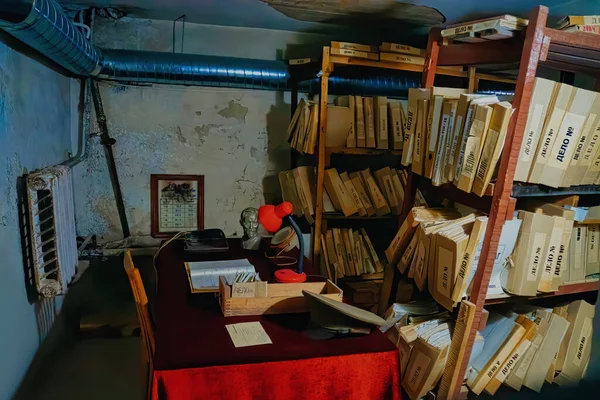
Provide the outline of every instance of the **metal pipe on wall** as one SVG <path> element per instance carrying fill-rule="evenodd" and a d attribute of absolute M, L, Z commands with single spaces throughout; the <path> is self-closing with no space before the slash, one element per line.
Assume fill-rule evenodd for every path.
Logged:
<path fill-rule="evenodd" d="M 98 124 L 100 131 L 100 138 L 104 148 L 108 166 L 108 170 L 115 198 L 120 221 L 124 238 L 130 237 L 130 232 L 121 189 L 118 177 L 114 155 L 111 147 L 116 143 L 115 139 L 111 138 L 109 132 L 97 81 L 93 81 L 91 88 L 91 93 L 93 101 Z"/>
<path fill-rule="evenodd" d="M 79 135 L 78 136 L 77 153 L 61 164 L 71 168 L 75 166 L 85 159 L 86 155 L 87 142 L 89 138 L 91 118 L 91 92 L 92 78 L 81 79 L 81 88 L 79 101 L 80 115 L 78 126 Z"/>

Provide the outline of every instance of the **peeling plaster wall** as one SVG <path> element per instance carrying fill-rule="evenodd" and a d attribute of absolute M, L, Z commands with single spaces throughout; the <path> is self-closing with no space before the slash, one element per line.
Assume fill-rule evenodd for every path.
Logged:
<path fill-rule="evenodd" d="M 0 244 L 2 278 L 0 282 L 0 361 L 0 399 L 7 399 L 12 397 L 38 348 L 40 340 L 36 315 L 41 304 L 29 305 L 26 292 L 17 209 L 17 178 L 25 172 L 62 162 L 71 148 L 70 137 L 70 80 L 8 48 L 0 42 L 0 169 Z"/>
<path fill-rule="evenodd" d="M 196 174 L 205 176 L 205 228 L 222 228 L 229 237 L 243 234 L 238 218 L 244 208 L 264 204 L 280 196 L 276 174 L 290 165 L 286 131 L 290 116 L 290 93 L 236 89 L 161 85 L 143 86 L 129 86 L 105 82 L 100 85 L 110 133 L 116 140 L 114 153 L 132 235 L 148 235 L 150 231 L 150 174 Z M 97 234 L 102 242 L 123 238 L 103 150 L 98 137 L 94 137 L 89 147 L 89 158 L 75 169 L 75 190 L 78 233 L 82 235 Z M 185 24 L 185 51 L 192 53 L 273 59 L 290 44 L 314 42 L 321 36 L 259 29 L 247 29 Z M 95 44 L 105 48 L 171 51 L 171 22 L 128 19 L 124 21 L 101 21 L 96 28 Z"/>
<path fill-rule="evenodd" d="M 244 208 L 264 204 L 264 197 L 279 190 L 269 186 L 269 176 L 275 176 L 278 171 L 289 167 L 289 151 L 286 130 L 290 106 L 282 101 L 283 94 L 273 92 L 202 88 L 181 88 L 173 86 L 157 86 L 150 88 L 102 84 L 101 91 L 111 134 L 116 140 L 114 153 L 132 235 L 148 235 L 150 231 L 150 174 L 197 174 L 205 176 L 205 227 L 220 227 L 228 235 L 240 235 L 239 215 Z M 78 230 L 81 235 L 96 233 L 107 241 L 121 238 L 121 230 L 103 149 L 97 136 L 89 147 L 88 159 L 75 169 L 75 187 Z"/>

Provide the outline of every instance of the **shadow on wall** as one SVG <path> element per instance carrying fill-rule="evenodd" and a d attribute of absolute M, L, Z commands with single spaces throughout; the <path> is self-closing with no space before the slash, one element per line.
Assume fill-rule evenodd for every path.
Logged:
<path fill-rule="evenodd" d="M 284 98 L 285 92 L 276 92 L 275 104 L 271 106 L 266 118 L 267 136 L 267 153 L 269 165 L 262 183 L 265 204 L 278 204 L 282 198 L 278 177 L 278 172 L 285 170 L 290 169 L 290 148 L 287 142 L 287 129 L 290 119 L 290 104 L 285 103 Z"/>

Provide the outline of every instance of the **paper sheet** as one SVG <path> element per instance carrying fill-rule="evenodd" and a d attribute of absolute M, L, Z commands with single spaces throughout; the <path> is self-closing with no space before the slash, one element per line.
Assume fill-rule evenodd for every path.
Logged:
<path fill-rule="evenodd" d="M 268 344 L 272 344 L 271 340 L 262 326 L 259 322 L 248 322 L 246 323 L 242 323 L 226 325 L 226 328 L 236 348 L 243 347 Z"/>

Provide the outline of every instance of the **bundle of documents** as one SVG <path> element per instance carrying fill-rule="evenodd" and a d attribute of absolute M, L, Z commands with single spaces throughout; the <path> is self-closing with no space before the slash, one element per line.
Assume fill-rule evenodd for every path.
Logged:
<path fill-rule="evenodd" d="M 563 282 L 580 282 L 588 280 L 597 280 L 600 276 L 600 258 L 599 251 L 600 229 L 599 224 L 579 225 L 574 226 L 568 251 L 568 275 Z"/>
<path fill-rule="evenodd" d="M 471 214 L 463 217 L 454 209 L 434 209 L 414 208 L 385 252 L 390 263 L 397 266 L 402 273 L 413 279 L 420 291 L 427 288 L 435 300 L 450 311 L 464 297 L 478 258 L 487 225 L 487 217 Z"/>
<path fill-rule="evenodd" d="M 389 100 L 384 96 L 372 97 L 350 96 L 339 96 L 336 101 L 336 105 L 349 108 L 349 120 L 351 127 L 344 143 L 346 147 L 353 147 L 401 150 L 403 146 L 404 122 L 405 117 L 402 105 L 399 100 Z"/>
<path fill-rule="evenodd" d="M 425 61 L 425 50 L 406 45 L 396 43 L 384 42 L 379 46 L 380 54 L 380 60 L 385 61 L 419 65 L 424 65 Z"/>
<path fill-rule="evenodd" d="M 467 374 L 467 385 L 476 395 L 484 391 L 493 396 L 503 383 L 518 391 L 524 386 L 539 392 L 545 381 L 563 386 L 575 386 L 583 377 L 590 356 L 594 306 L 579 300 L 566 305 L 550 309 L 536 308 L 523 314 L 508 313 L 504 315 L 491 312 L 485 328 L 482 333 L 484 340 L 482 351 L 475 357 L 471 358 Z"/>
<path fill-rule="evenodd" d="M 370 274 L 383 272 L 383 265 L 377 254 L 367 233 L 363 227 L 359 230 L 333 228 L 328 230 L 321 238 L 325 263 L 329 279 L 335 280 L 348 276 L 358 276 L 364 274 Z"/>
<path fill-rule="evenodd" d="M 536 324 L 522 315 L 510 313 L 506 316 L 497 313 L 491 312 L 488 318 L 486 326 L 482 333 L 483 341 L 483 347 L 477 356 L 471 358 L 467 376 L 467 384 L 472 391 L 479 396 L 484 390 L 488 393 L 493 395 L 504 380 L 514 365 L 528 348 L 536 332 Z"/>
<path fill-rule="evenodd" d="M 510 38 L 525 30 L 528 24 L 528 20 L 509 15 L 503 15 L 479 20 L 466 22 L 449 26 L 441 32 L 441 36 L 455 41 L 470 42 L 484 42 L 490 40 L 496 40 Z"/>
<path fill-rule="evenodd" d="M 332 55 L 343 56 L 347 56 L 351 57 L 368 59 L 377 61 L 379 58 L 378 50 L 376 46 L 346 42 L 332 41 L 330 51 Z"/>
<path fill-rule="evenodd" d="M 434 186 L 439 186 L 446 183 L 453 183 L 461 190 L 483 196 L 494 175 L 507 133 L 509 121 L 513 111 L 510 102 L 499 102 L 497 96 L 469 94 L 463 89 L 435 87 L 431 89 L 409 89 L 409 92 L 402 161 L 403 165 L 412 165 L 413 172 L 431 179 Z"/>
<path fill-rule="evenodd" d="M 229 284 L 233 284 L 238 274 L 251 274 L 256 277 L 255 267 L 246 259 L 241 259 L 237 260 L 206 261 L 202 262 L 184 262 L 188 277 L 191 293 L 219 292 L 219 277 L 224 276 Z"/>
<path fill-rule="evenodd" d="M 537 292 L 550 292 L 558 290 L 563 283 L 580 282 L 591 279 L 597 279 L 600 274 L 600 254 L 598 244 L 600 239 L 599 224 L 577 224 L 573 222 L 577 211 L 556 205 L 530 200 L 522 204 L 528 209 L 518 211 L 518 217 L 522 222 L 510 263 L 502 285 L 509 294 L 535 296 Z"/>
<path fill-rule="evenodd" d="M 399 171 L 386 167 L 371 173 L 370 169 L 348 174 L 347 172 L 339 173 L 334 167 L 325 171 L 324 181 L 327 197 L 330 201 L 324 200 L 324 212 L 341 212 L 346 216 L 357 214 L 361 216 L 383 216 L 391 212 L 397 215 L 401 213 L 407 179 L 407 172 L 403 170 Z"/>
<path fill-rule="evenodd" d="M 411 400 L 416 400 L 424 397 L 427 392 L 435 387 L 440 379 L 444 370 L 449 347 L 451 340 L 451 323 L 449 317 L 442 317 L 411 325 L 398 328 L 404 331 L 399 334 L 398 346 L 400 354 L 400 365 L 402 380 L 402 385 Z"/>
<path fill-rule="evenodd" d="M 438 224 L 442 222 L 458 218 L 460 217 L 460 213 L 454 209 L 417 207 L 413 207 L 406 218 L 392 241 L 385 252 L 388 262 L 392 265 L 396 265 L 401 261 L 401 257 L 412 250 L 407 249 L 417 228 L 421 224 L 430 225 Z M 405 271 L 401 267 L 401 272 Z"/>
<path fill-rule="evenodd" d="M 399 150 L 403 148 L 405 117 L 402 105 L 399 100 L 389 100 L 385 97 L 338 96 L 335 101 L 335 105 L 329 104 L 327 110 L 326 147 L 355 147 Z M 291 147 L 303 154 L 315 154 L 318 135 L 319 110 L 318 96 L 315 96 L 312 102 L 301 99 L 288 127 L 288 141 Z"/>
<path fill-rule="evenodd" d="M 406 303 L 395 303 L 385 312 L 384 317 L 386 324 L 381 326 L 380 330 L 384 333 L 388 332 L 395 324 L 400 324 L 401 327 L 409 324 L 409 322 L 413 322 L 413 318 L 416 316 L 428 316 L 436 314 L 439 312 L 439 308 L 436 302 L 432 300 L 422 300 Z M 398 338 L 394 336 L 396 340 L 392 339 L 395 344 Z"/>
<path fill-rule="evenodd" d="M 600 34 L 600 15 L 591 15 L 587 16 L 567 16 L 558 21 L 558 25 L 557 28 L 568 32 L 583 32 L 596 34 Z"/>
<path fill-rule="evenodd" d="M 316 186 L 315 179 L 314 168 L 309 166 L 303 166 L 287 171 L 281 171 L 278 175 L 283 200 L 292 203 L 293 207 L 293 212 L 295 216 L 304 216 L 310 225 L 314 222 L 313 216 L 315 212 Z"/>
<path fill-rule="evenodd" d="M 288 127 L 288 140 L 290 147 L 297 150 L 302 154 L 314 154 L 317 141 L 319 114 L 319 107 L 317 102 L 306 101 L 303 99 L 300 100 Z"/>
<path fill-rule="evenodd" d="M 542 78 L 536 78 L 534 85 L 525 132 L 514 179 L 518 181 L 547 185 L 553 187 L 565 187 L 579 185 L 600 184 L 600 94 Z"/>

